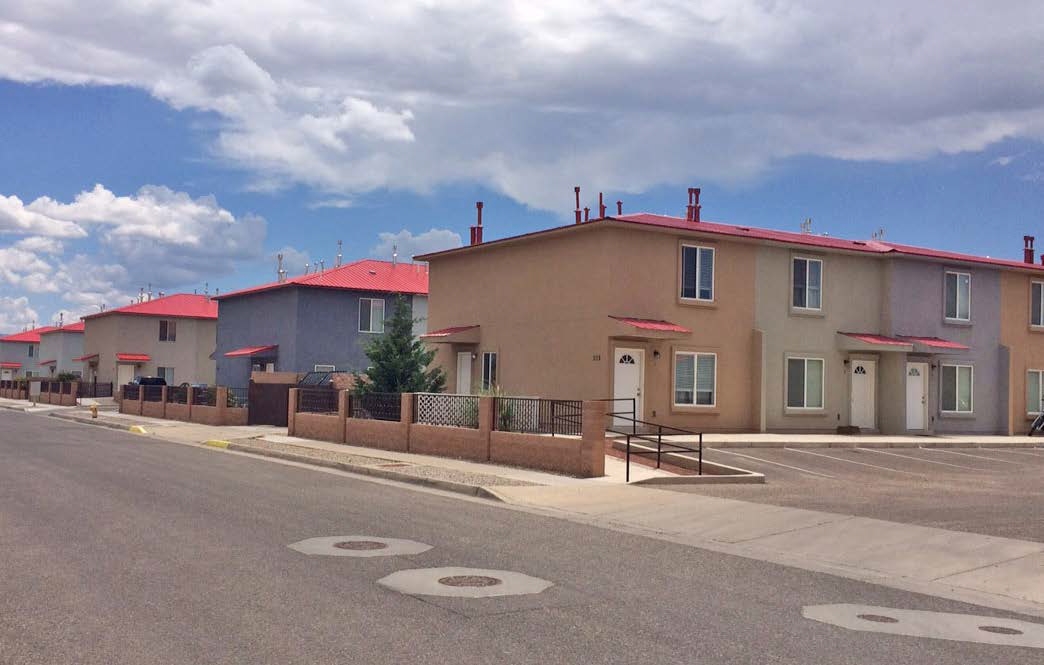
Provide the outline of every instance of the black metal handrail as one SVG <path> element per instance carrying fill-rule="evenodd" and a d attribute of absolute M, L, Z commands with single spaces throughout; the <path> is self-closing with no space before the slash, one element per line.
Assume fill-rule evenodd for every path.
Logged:
<path fill-rule="evenodd" d="M 703 475 L 703 433 L 688 430 L 625 416 L 618 413 L 606 414 L 615 419 L 627 420 L 631 423 L 630 431 L 621 431 L 610 426 L 606 431 L 626 437 L 626 451 L 625 482 L 629 482 L 630 470 L 630 455 L 656 455 L 656 469 L 661 468 L 661 459 L 663 454 L 688 452 L 698 454 L 698 475 Z M 698 436 L 698 443 L 696 448 L 671 441 L 664 442 L 663 438 L 665 431 L 669 436 L 673 434 Z M 631 443 L 632 439 L 656 444 L 656 450 L 631 450 Z M 637 434 L 639 425 L 650 429 L 650 433 Z M 665 451 L 664 446 L 669 447 Z"/>

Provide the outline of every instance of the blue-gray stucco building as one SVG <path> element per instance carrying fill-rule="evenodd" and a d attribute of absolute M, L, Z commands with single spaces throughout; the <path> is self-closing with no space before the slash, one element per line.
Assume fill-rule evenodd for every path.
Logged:
<path fill-rule="evenodd" d="M 216 353 L 216 380 L 219 385 L 246 387 L 252 371 L 303 372 L 322 370 L 363 371 L 368 366 L 364 350 L 368 342 L 383 331 L 385 317 L 390 315 L 398 296 L 404 297 L 411 307 L 417 336 L 426 330 L 428 274 L 426 265 L 368 260 L 362 260 L 320 272 L 311 273 L 219 296 Z"/>

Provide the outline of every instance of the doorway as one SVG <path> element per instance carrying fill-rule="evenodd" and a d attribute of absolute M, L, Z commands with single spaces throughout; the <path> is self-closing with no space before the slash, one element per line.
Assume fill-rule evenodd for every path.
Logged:
<path fill-rule="evenodd" d="M 617 412 L 630 411 L 630 400 L 634 399 L 634 418 L 639 420 L 643 419 L 644 350 L 633 348 L 616 348 L 614 356 L 613 398 L 620 401 L 613 403 L 612 410 Z M 614 417 L 613 422 L 615 426 L 631 426 L 632 422 Z M 627 400 L 627 405 L 622 400 Z"/>
<path fill-rule="evenodd" d="M 906 429 L 913 431 L 925 431 L 927 424 L 927 385 L 928 363 L 920 362 L 908 362 L 906 366 Z"/>
<path fill-rule="evenodd" d="M 852 370 L 851 374 L 850 407 L 850 425 L 869 430 L 876 429 L 876 360 L 851 360 Z"/>
<path fill-rule="evenodd" d="M 456 394 L 467 395 L 471 395 L 472 357 L 471 352 L 458 352 L 456 364 Z"/>

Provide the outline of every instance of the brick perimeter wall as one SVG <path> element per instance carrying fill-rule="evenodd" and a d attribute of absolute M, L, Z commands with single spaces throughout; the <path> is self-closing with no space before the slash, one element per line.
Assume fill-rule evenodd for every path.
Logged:
<path fill-rule="evenodd" d="M 492 431 L 490 435 L 490 462 L 580 476 L 583 471 L 581 445 L 583 440 L 579 437 L 555 437 L 507 432 Z"/>
<path fill-rule="evenodd" d="M 345 424 L 345 442 L 351 445 L 394 451 L 405 452 L 409 451 L 409 423 L 389 421 L 349 418 Z"/>
<path fill-rule="evenodd" d="M 297 413 L 294 420 L 294 429 L 289 435 L 337 443 L 343 443 L 345 430 L 342 419 L 337 415 L 325 415 L 309 413 Z"/>
<path fill-rule="evenodd" d="M 215 426 L 219 426 L 223 424 L 219 407 L 203 406 L 193 405 L 191 411 L 191 422 L 201 424 Z"/>
<path fill-rule="evenodd" d="M 166 418 L 179 421 L 190 422 L 190 407 L 188 404 L 172 403 L 167 403 L 166 408 Z"/>
<path fill-rule="evenodd" d="M 470 429 L 421 424 L 412 424 L 409 430 L 409 452 L 423 454 L 461 458 L 476 461 L 489 461 L 488 435 L 477 429 Z"/>
<path fill-rule="evenodd" d="M 165 418 L 165 404 L 162 402 L 142 402 L 142 406 L 141 415 L 146 417 L 161 418 Z"/>

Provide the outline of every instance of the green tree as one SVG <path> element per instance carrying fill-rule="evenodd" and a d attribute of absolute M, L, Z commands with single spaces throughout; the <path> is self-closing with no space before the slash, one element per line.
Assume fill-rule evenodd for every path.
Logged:
<path fill-rule="evenodd" d="M 422 342 L 413 335 L 413 319 L 409 305 L 404 296 L 398 296 L 392 314 L 385 322 L 385 332 L 367 345 L 365 352 L 372 366 L 363 374 L 355 373 L 355 392 L 359 394 L 377 393 L 442 392 L 445 388 L 446 376 L 440 367 L 430 367 L 435 356 L 435 351 L 427 349 Z"/>

